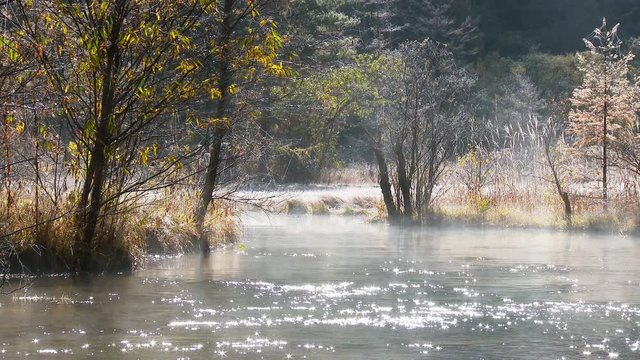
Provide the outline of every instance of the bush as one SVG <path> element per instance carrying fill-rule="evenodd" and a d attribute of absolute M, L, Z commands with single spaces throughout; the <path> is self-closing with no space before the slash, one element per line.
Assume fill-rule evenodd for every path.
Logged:
<path fill-rule="evenodd" d="M 309 213 L 309 210 L 307 206 L 303 201 L 295 199 L 291 199 L 286 202 L 285 207 L 285 211 L 287 214 L 298 215 L 303 215 Z"/>

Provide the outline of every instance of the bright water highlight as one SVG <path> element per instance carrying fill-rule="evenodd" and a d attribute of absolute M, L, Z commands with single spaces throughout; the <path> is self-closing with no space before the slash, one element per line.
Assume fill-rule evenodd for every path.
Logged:
<path fill-rule="evenodd" d="M 542 231 L 461 229 L 398 229 L 353 218 L 327 217 L 296 217 L 255 215 L 246 217 L 244 244 L 214 252 L 208 260 L 195 256 L 160 259 L 131 276 L 105 276 L 86 281 L 52 277 L 37 279 L 33 286 L 12 296 L 0 297 L 0 359 L 38 358 L 85 359 L 379 359 L 640 359 L 640 241 L 622 236 L 575 234 Z"/>

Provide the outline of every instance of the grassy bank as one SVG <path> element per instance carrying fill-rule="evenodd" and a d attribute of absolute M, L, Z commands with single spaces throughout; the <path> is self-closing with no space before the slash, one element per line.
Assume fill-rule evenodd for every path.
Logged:
<path fill-rule="evenodd" d="M 370 197 L 362 196 L 346 199 L 336 196 L 329 195 L 313 200 L 303 200 L 294 198 L 288 200 L 279 207 L 278 212 L 294 215 L 310 214 L 311 215 L 346 215 L 344 216 L 356 215 L 365 216 L 371 218 L 380 217 L 384 211 L 380 203 L 376 197 Z"/>
<path fill-rule="evenodd" d="M 585 208 L 572 216 L 571 222 L 567 222 L 561 210 L 562 204 L 551 201 L 551 204 L 530 204 L 524 203 L 494 204 L 489 201 L 482 206 L 472 203 L 449 201 L 440 201 L 427 221 L 425 226 L 447 226 L 466 225 L 471 226 L 563 230 L 612 232 L 628 234 L 640 234 L 640 225 L 636 216 L 630 211 L 628 203 L 624 208 L 613 204 L 611 212 L 606 213 L 596 208 Z M 379 196 L 361 197 L 345 199 L 334 196 L 325 196 L 319 199 L 308 200 L 295 198 L 287 200 L 277 208 L 276 212 L 293 215 L 313 215 L 358 216 L 373 222 L 387 221 L 387 215 L 382 201 Z"/>
<path fill-rule="evenodd" d="M 471 206 L 459 206 L 451 205 L 438 208 L 434 213 L 431 223 L 450 225 L 462 224 L 469 225 L 497 227 L 512 227 L 534 229 L 544 229 L 611 232 L 630 234 L 637 233 L 639 227 L 635 218 L 623 213 L 619 214 L 613 213 L 606 214 L 599 212 L 577 214 L 573 216 L 571 222 L 567 222 L 563 214 L 551 208 L 542 208 L 530 209 L 514 206 L 496 206 L 481 212 Z"/>
<path fill-rule="evenodd" d="M 101 220 L 99 235 L 94 243 L 94 247 L 100 267 L 106 271 L 127 271 L 143 266 L 146 254 L 177 254 L 193 250 L 198 237 L 193 211 L 197 200 L 195 191 L 167 191 L 153 195 L 153 199 L 132 201 L 118 213 L 108 214 Z M 9 209 L 6 202 L 0 205 L 0 225 L 4 236 L 5 250 L 0 255 L 10 265 L 8 271 L 13 272 L 27 271 L 32 273 L 53 272 L 66 272 L 72 269 L 74 259 L 73 242 L 75 231 L 72 204 L 61 201 L 56 207 L 47 206 L 46 201 L 36 207 L 28 191 L 14 197 Z M 211 206 L 204 226 L 213 247 L 233 241 L 238 237 L 240 229 L 236 206 L 225 201 L 217 201 Z"/>
<path fill-rule="evenodd" d="M 423 222 L 427 225 L 463 225 L 585 231 L 599 231 L 632 234 L 640 234 L 640 197 L 636 189 L 640 188 L 636 178 L 619 169 L 611 171 L 610 197 L 606 211 L 599 196 L 601 191 L 597 182 L 591 180 L 571 179 L 567 176 L 564 180 L 571 203 L 572 213 L 570 221 L 565 216 L 563 203 L 543 162 L 539 160 L 529 161 L 527 168 L 514 165 L 524 162 L 492 154 L 491 162 L 484 163 L 489 167 L 480 172 L 477 168 L 469 169 L 469 163 L 459 162 L 451 163 L 435 191 L 429 216 Z M 363 176 L 359 179 L 352 175 L 359 172 L 347 168 L 344 175 L 334 172 L 329 175 L 338 181 L 319 190 L 312 186 L 292 192 L 274 211 L 289 214 L 332 215 L 358 215 L 373 221 L 384 221 L 387 217 L 380 190 L 370 176 Z M 346 185 L 340 179 L 350 179 Z"/>

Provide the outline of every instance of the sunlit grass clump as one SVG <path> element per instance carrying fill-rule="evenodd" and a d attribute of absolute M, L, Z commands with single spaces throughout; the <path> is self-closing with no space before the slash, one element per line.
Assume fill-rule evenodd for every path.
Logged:
<path fill-rule="evenodd" d="M 601 203 L 579 198 L 574 198 L 574 212 L 569 220 L 563 212 L 563 205 L 559 199 L 549 192 L 538 195 L 532 192 L 522 191 L 503 196 L 485 197 L 481 203 L 458 196 L 450 195 L 439 199 L 434 214 L 436 222 L 458 223 L 493 226 L 537 228 L 567 230 L 575 230 L 617 232 L 631 233 L 637 230 L 639 225 L 634 207 L 622 201 L 612 201 L 608 212 L 603 211 Z"/>
<path fill-rule="evenodd" d="M 199 235 L 193 210 L 196 206 L 198 200 L 197 193 L 193 191 L 182 190 L 178 191 L 168 191 L 158 195 L 158 199 L 143 207 L 139 212 L 128 217 L 136 222 L 131 227 L 136 231 L 128 236 L 131 241 L 131 247 L 140 249 L 139 254 L 177 254 L 197 250 L 197 244 Z M 211 246 L 215 247 L 227 243 L 236 241 L 240 232 L 238 212 L 234 205 L 226 201 L 216 200 L 210 207 L 204 225 L 203 232 L 208 236 Z"/>
<path fill-rule="evenodd" d="M 141 266 L 146 254 L 178 254 L 197 249 L 198 233 L 193 215 L 197 198 L 196 193 L 187 191 L 168 191 L 157 194 L 145 203 L 132 203 L 121 213 L 101 219 L 93 250 L 102 268 L 115 271 L 132 269 Z M 70 202 L 62 201 L 55 207 L 46 202 L 39 203 L 37 216 L 34 203 L 26 193 L 15 195 L 8 211 L 6 202 L 0 204 L 0 225 L 3 234 L 10 234 L 8 238 L 14 250 L 12 257 L 13 271 L 21 271 L 17 267 L 24 265 L 29 270 L 34 272 L 47 271 L 66 271 L 72 268 L 74 259 L 73 242 L 77 231 L 74 216 L 74 208 Z M 204 231 L 209 237 L 212 246 L 235 241 L 241 232 L 236 207 L 226 201 L 218 200 L 211 206 L 204 225 Z"/>
<path fill-rule="evenodd" d="M 374 196 L 358 196 L 348 199 L 344 199 L 334 195 L 328 195 L 320 198 L 311 200 L 296 198 L 288 199 L 281 208 L 277 209 L 279 212 L 291 215 L 332 215 L 351 216 L 380 217 L 380 201 Z"/>

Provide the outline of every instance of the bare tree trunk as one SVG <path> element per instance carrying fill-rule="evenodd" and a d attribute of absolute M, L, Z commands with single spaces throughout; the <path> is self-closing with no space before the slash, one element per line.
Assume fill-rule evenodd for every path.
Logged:
<path fill-rule="evenodd" d="M 34 170 L 35 174 L 34 185 L 35 190 L 34 199 L 34 217 L 36 226 L 35 229 L 36 238 L 41 234 L 39 234 L 40 212 L 40 185 L 41 181 L 40 176 L 40 165 L 39 158 L 40 144 L 39 137 L 40 133 L 39 124 L 39 120 L 38 116 L 34 113 Z"/>
<path fill-rule="evenodd" d="M 206 254 L 210 252 L 210 244 L 208 235 L 204 229 L 204 223 L 209 206 L 213 198 L 213 194 L 217 183 L 218 176 L 222 155 L 222 146 L 224 137 L 228 130 L 224 128 L 218 127 L 213 131 L 210 148 L 210 155 L 204 182 L 198 205 L 196 212 L 196 225 L 199 236 L 199 245 L 203 253 Z"/>
<path fill-rule="evenodd" d="M 563 190 L 557 171 L 556 166 L 553 161 L 551 157 L 550 152 L 549 145 L 545 143 L 545 156 L 548 164 L 552 173 L 554 183 L 556 187 L 557 192 L 563 202 L 564 208 L 564 215 L 567 225 L 571 226 L 572 222 L 572 208 L 569 196 L 567 192 Z"/>
<path fill-rule="evenodd" d="M 608 188 L 607 175 L 608 157 L 607 150 L 608 143 L 607 138 L 608 126 L 607 122 L 608 110 L 608 102 L 606 98 L 607 94 L 607 89 L 605 89 L 605 101 L 604 105 L 603 128 L 603 165 L 602 169 L 603 191 L 603 208 L 606 213 L 608 210 Z"/>
<path fill-rule="evenodd" d="M 400 188 L 402 194 L 404 207 L 404 213 L 403 211 L 404 218 L 410 219 L 413 215 L 413 211 L 411 195 L 411 184 L 410 180 L 407 175 L 406 159 L 405 159 L 402 147 L 402 145 L 398 145 L 396 148 L 396 155 L 398 163 L 397 169 L 398 177 L 398 185 Z"/>
<path fill-rule="evenodd" d="M 97 142 L 91 154 L 90 162 L 83 187 L 83 192 L 78 204 L 77 233 L 75 241 L 75 254 L 77 261 L 75 271 L 84 272 L 88 272 L 92 270 L 94 238 L 100 215 L 102 197 L 102 193 L 104 182 L 104 170 L 106 165 L 105 150 L 102 136 L 99 136 L 100 141 Z"/>
<path fill-rule="evenodd" d="M 3 124 L 3 145 L 4 149 L 3 150 L 5 159 L 4 178 L 4 184 L 6 192 L 6 216 L 8 220 L 11 216 L 11 210 L 13 202 L 11 179 L 12 175 L 11 157 L 10 134 L 8 115 L 6 108 L 6 106 L 3 106 L 2 120 Z"/>
<path fill-rule="evenodd" d="M 378 167 L 379 173 L 379 184 L 382 192 L 385 205 L 389 218 L 393 222 L 397 221 L 398 216 L 398 210 L 395 204 L 389 178 L 388 168 L 384 154 L 381 149 L 373 148 L 374 153 Z"/>
<path fill-rule="evenodd" d="M 560 194 L 563 202 L 564 208 L 565 220 L 567 223 L 567 225 L 571 226 L 572 224 L 572 209 L 571 202 L 569 196 L 567 192 L 561 192 Z"/>
<path fill-rule="evenodd" d="M 608 52 L 605 52 L 604 57 L 605 70 L 604 73 L 604 93 L 603 126 L 603 159 L 602 170 L 603 192 L 603 209 L 606 213 L 608 210 L 608 185 L 607 178 L 608 156 L 607 151 L 608 143 L 607 139 L 608 127 L 609 89 L 608 76 L 609 72 L 608 61 Z"/>

